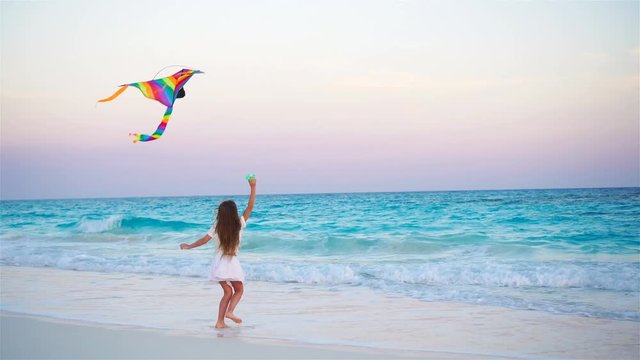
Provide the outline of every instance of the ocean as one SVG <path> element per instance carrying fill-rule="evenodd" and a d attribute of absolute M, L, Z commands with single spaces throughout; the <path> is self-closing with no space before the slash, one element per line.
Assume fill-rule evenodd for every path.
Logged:
<path fill-rule="evenodd" d="M 597 318 L 640 322 L 640 188 L 612 188 L 606 189 L 532 190 L 265 195 L 258 194 L 255 207 L 244 235 L 239 257 L 249 282 L 297 284 L 324 290 L 360 289 L 427 302 L 445 302 L 486 305 Z M 212 243 L 193 250 L 179 250 L 179 243 L 196 241 L 210 228 L 217 205 L 223 200 L 234 199 L 242 212 L 248 196 L 221 196 L 5 201 L 0 202 L 0 265 L 16 267 L 44 267 L 81 272 L 157 275 L 207 280 L 214 249 Z M 3 310 L 13 310 L 5 302 Z"/>

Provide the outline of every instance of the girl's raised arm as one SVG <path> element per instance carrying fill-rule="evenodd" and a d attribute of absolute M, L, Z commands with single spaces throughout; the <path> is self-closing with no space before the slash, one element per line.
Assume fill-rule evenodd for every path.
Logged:
<path fill-rule="evenodd" d="M 251 191 L 249 201 L 247 206 L 245 210 L 244 209 L 243 217 L 245 221 L 246 222 L 249 218 L 253 208 L 255 200 L 256 192 L 256 179 L 251 177 L 248 181 L 251 188 Z"/>

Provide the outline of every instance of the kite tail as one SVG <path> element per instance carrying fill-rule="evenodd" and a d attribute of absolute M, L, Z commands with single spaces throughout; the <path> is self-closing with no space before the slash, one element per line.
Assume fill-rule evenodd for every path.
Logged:
<path fill-rule="evenodd" d="M 112 95 L 111 96 L 104 99 L 98 100 L 98 102 L 105 102 L 110 101 L 114 99 L 127 89 L 128 85 L 121 85 L 123 86 Z"/>
<path fill-rule="evenodd" d="M 138 141 L 142 142 L 146 142 L 155 140 L 161 137 L 167 126 L 169 119 L 172 113 L 172 107 L 168 107 L 163 117 L 161 122 L 158 126 L 154 133 L 150 135 L 134 133 L 131 133 L 128 135 L 136 137 L 135 138 L 132 143 L 137 143 Z"/>

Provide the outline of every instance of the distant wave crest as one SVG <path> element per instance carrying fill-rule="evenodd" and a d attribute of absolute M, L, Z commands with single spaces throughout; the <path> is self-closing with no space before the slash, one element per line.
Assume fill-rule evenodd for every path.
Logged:
<path fill-rule="evenodd" d="M 62 228 L 70 228 L 80 233 L 96 233 L 113 232 L 126 234 L 127 233 L 135 233 L 139 231 L 152 232 L 161 232 L 173 231 L 177 232 L 192 229 L 203 228 L 203 224 L 198 224 L 173 220 L 165 220 L 143 217 L 127 217 L 120 215 L 114 215 L 101 219 L 93 219 L 85 217 L 76 222 L 59 225 Z"/>

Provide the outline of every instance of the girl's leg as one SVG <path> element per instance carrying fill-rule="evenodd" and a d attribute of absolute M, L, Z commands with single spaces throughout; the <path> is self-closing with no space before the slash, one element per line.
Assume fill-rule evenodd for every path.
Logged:
<path fill-rule="evenodd" d="M 230 301 L 232 297 L 232 288 L 224 281 L 219 281 L 220 284 L 223 290 L 223 295 L 220 301 L 219 305 L 219 309 L 217 322 L 215 326 L 217 328 L 224 328 L 228 327 L 224 321 L 224 317 L 227 311 L 228 306 Z"/>
<path fill-rule="evenodd" d="M 242 321 L 241 319 L 234 315 L 233 311 L 239 302 L 243 294 L 243 283 L 240 281 L 232 281 L 231 283 L 234 289 L 234 293 L 230 300 L 228 308 L 225 316 L 233 321 L 237 323 L 241 323 Z"/>

